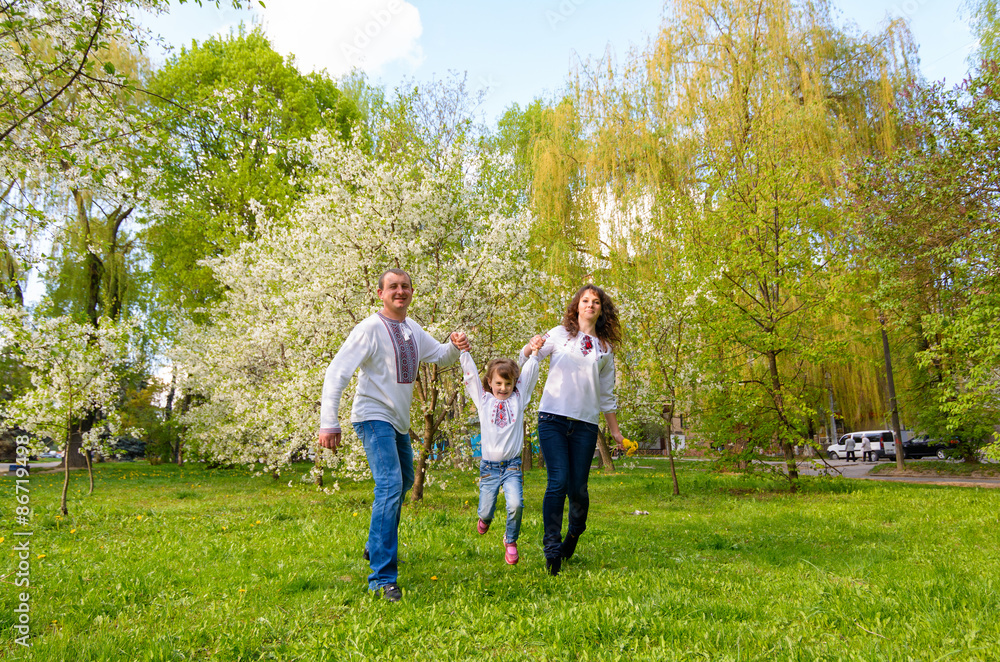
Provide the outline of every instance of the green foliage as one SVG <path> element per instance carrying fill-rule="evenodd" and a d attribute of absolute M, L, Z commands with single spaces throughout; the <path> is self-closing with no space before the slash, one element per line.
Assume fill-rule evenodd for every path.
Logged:
<path fill-rule="evenodd" d="M 148 218 L 144 238 L 153 263 L 153 275 L 164 304 L 179 306 L 201 320 L 197 310 L 218 298 L 222 290 L 201 259 L 229 254 L 241 244 L 258 236 L 258 218 L 280 223 L 304 192 L 309 170 L 307 155 L 294 144 L 322 128 L 347 141 L 361 119 L 356 107 L 325 74 L 300 74 L 292 62 L 274 51 L 260 27 L 247 33 L 241 28 L 239 33 L 194 43 L 169 60 L 149 83 L 160 140 L 150 159 L 163 173 L 154 192 L 161 205 L 160 212 Z"/>
<path fill-rule="evenodd" d="M 865 162 L 855 173 L 854 207 L 856 247 L 865 266 L 877 275 L 877 286 L 869 296 L 873 304 L 887 313 L 888 321 L 907 342 L 902 346 L 914 359 L 905 363 L 913 389 L 909 395 L 920 429 L 937 438 L 955 435 L 976 445 L 988 439 L 1000 417 L 1000 381 L 996 375 L 1000 359 L 1000 336 L 996 328 L 1000 285 L 995 266 L 1000 259 L 996 168 L 982 166 L 1000 160 L 1000 101 L 996 90 L 997 66 L 992 63 L 962 87 L 948 92 L 937 86 L 911 88 L 907 103 L 898 110 L 898 123 L 909 138 L 891 153 Z"/>
<path fill-rule="evenodd" d="M 971 23 L 973 31 L 979 42 L 979 47 L 975 54 L 982 60 L 1000 61 L 1000 7 L 997 0 L 967 0 L 967 6 L 971 11 Z M 974 60 L 973 65 L 977 66 L 981 63 Z"/>
<path fill-rule="evenodd" d="M 956 658 L 987 661 L 1000 656 L 995 532 L 1000 491 L 806 478 L 798 496 L 776 488 L 772 482 L 707 473 L 703 463 L 680 463 L 681 498 L 670 498 L 664 462 L 643 458 L 655 467 L 591 478 L 590 526 L 558 579 L 543 572 L 540 507 L 545 476 L 528 471 L 520 564 L 505 565 L 500 530 L 477 536 L 474 477 L 456 472 L 446 491 L 431 487 L 423 503 L 406 505 L 401 521 L 403 602 L 392 606 L 366 595 L 367 566 L 362 559 L 372 482 L 345 484 L 331 497 L 303 484 L 290 488 L 241 469 L 209 470 L 202 465 L 148 467 L 145 463 L 106 463 L 96 467 L 97 493 L 85 499 L 75 491 L 73 517 L 61 518 L 54 506 L 58 476 L 32 475 L 32 649 L 13 644 L 14 590 L 0 595 L 0 650 L 14 660 L 182 659 L 229 660 L 412 659 L 414 651 L 434 660 L 531 659 L 558 660 L 888 660 Z M 11 540 L 10 522 L 0 523 L 0 537 Z"/>

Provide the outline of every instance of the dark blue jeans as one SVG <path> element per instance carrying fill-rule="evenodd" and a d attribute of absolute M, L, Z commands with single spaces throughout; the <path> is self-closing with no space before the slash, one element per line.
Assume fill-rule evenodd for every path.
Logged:
<path fill-rule="evenodd" d="M 598 428 L 596 424 L 570 419 L 564 416 L 544 412 L 540 412 L 538 429 L 540 446 L 545 460 L 547 472 L 547 485 L 543 500 L 543 543 L 545 558 L 559 558 L 563 515 L 565 500 L 569 497 L 569 510 L 567 535 L 580 536 L 585 530 L 589 505 L 588 480 L 597 440 Z"/>

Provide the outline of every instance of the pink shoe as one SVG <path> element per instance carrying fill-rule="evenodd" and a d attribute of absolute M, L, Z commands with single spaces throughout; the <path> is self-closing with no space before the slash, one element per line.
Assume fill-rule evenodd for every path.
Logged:
<path fill-rule="evenodd" d="M 507 564 L 514 565 L 518 563 L 519 557 L 516 543 L 505 543 L 505 559 Z"/>
<path fill-rule="evenodd" d="M 486 522 L 481 519 L 478 520 L 477 529 L 478 533 L 481 535 L 485 534 L 488 531 L 490 524 Z"/>

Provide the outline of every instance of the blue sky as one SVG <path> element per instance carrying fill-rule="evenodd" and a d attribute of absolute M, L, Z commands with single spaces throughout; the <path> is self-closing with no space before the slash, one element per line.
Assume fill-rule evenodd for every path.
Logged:
<path fill-rule="evenodd" d="M 302 70 L 325 68 L 334 77 L 345 73 L 352 64 L 362 67 L 371 78 L 392 88 L 405 79 L 427 80 L 446 76 L 449 71 L 468 72 L 470 88 L 491 90 L 483 107 L 487 118 L 494 118 L 512 103 L 526 104 L 536 97 L 549 97 L 563 86 L 574 61 L 601 56 L 609 47 L 621 58 L 633 45 L 643 45 L 657 29 L 664 8 L 661 0 L 509 0 L 505 2 L 422 0 L 268 0 L 266 9 L 244 12 L 188 4 L 147 23 L 175 46 L 231 29 L 241 22 L 263 22 L 278 51 L 293 55 Z M 861 31 L 876 31 L 890 16 L 907 18 L 920 50 L 922 71 L 929 80 L 945 80 L 949 86 L 961 82 L 967 72 L 967 55 L 975 44 L 958 0 L 831 0 L 841 23 L 854 22 Z"/>

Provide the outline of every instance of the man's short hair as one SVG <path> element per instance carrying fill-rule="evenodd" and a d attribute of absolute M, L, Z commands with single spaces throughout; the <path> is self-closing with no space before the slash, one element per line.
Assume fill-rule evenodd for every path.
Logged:
<path fill-rule="evenodd" d="M 391 274 L 399 276 L 405 276 L 409 280 L 411 288 L 413 287 L 412 279 L 406 271 L 396 268 L 390 268 L 385 271 L 379 276 L 378 283 L 378 289 L 380 290 L 384 289 L 384 279 L 386 275 Z"/>

